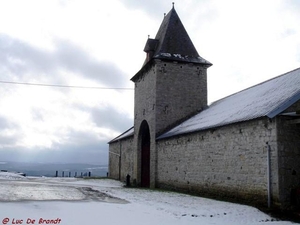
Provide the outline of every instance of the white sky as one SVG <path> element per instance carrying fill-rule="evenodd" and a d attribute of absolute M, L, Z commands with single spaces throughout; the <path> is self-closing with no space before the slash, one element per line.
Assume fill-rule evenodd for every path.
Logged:
<path fill-rule="evenodd" d="M 140 68 L 145 58 L 143 50 L 148 35 L 154 38 L 164 15 L 172 8 L 172 1 L 110 0 L 111 1 L 84 0 L 0 0 L 0 81 L 85 86 L 134 88 L 130 79 Z M 133 125 L 133 90 L 123 90 L 74 89 L 8 84 L 0 83 L 0 160 L 21 161 L 75 162 L 107 163 L 108 151 L 107 142 Z M 299 67 L 300 57 L 300 2 L 296 0 L 184 0 L 177 0 L 175 4 L 175 8 L 196 48 L 201 56 L 214 64 L 208 70 L 208 94 L 210 102 Z"/>

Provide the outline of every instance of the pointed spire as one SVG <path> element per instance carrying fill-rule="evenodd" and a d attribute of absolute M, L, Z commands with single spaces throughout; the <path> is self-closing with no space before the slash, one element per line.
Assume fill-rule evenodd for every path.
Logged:
<path fill-rule="evenodd" d="M 167 15 L 165 15 L 158 31 L 154 39 L 149 37 L 149 35 L 144 49 L 146 53 L 146 58 L 143 65 L 141 69 L 131 80 L 135 82 L 135 81 L 142 73 L 140 72 L 147 68 L 147 64 L 150 63 L 154 59 L 159 59 L 167 61 L 201 64 L 207 67 L 211 66 L 211 63 L 200 56 L 199 55 L 184 27 L 180 19 L 175 10 L 173 2 L 173 6 Z"/>
<path fill-rule="evenodd" d="M 211 63 L 199 56 L 199 55 L 183 25 L 174 7 L 174 1 L 173 6 L 169 13 L 165 16 L 161 25 L 156 35 L 155 40 L 157 41 L 156 48 L 152 50 L 154 51 L 153 58 L 169 59 L 173 61 L 181 61 L 197 63 L 212 65 Z M 150 61 L 152 57 L 147 59 Z"/>
<path fill-rule="evenodd" d="M 175 61 L 203 64 L 209 66 L 213 65 L 211 63 L 200 56 L 199 55 L 183 25 L 174 7 L 174 1 L 173 6 L 167 15 L 165 15 L 161 25 L 154 39 L 150 38 L 149 36 L 146 44 L 144 50 L 147 54 L 146 60 L 144 62 L 143 66 L 153 59 L 161 59 Z"/>

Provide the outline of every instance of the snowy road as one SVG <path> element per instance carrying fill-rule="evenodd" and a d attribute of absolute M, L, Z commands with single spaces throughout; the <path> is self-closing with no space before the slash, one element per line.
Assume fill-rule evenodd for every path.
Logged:
<path fill-rule="evenodd" d="M 71 178 L 25 178 L 13 175 L 0 173 L 0 224 L 58 224 L 69 225 L 96 224 L 115 225 L 128 224 L 133 225 L 137 224 L 166 225 L 188 224 L 219 225 L 288 225 L 294 223 L 285 221 L 278 221 L 252 207 L 213 200 L 177 193 L 129 188 L 123 188 L 121 183 L 116 181 L 106 179 L 102 180 L 86 180 Z"/>

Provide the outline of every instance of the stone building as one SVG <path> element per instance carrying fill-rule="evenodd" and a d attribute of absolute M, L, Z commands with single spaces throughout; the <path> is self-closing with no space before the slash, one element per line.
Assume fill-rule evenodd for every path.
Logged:
<path fill-rule="evenodd" d="M 299 204 L 300 178 L 300 69 L 294 70 L 219 100 L 207 106 L 207 70 L 212 64 L 200 56 L 189 37 L 173 6 L 171 10 L 164 18 L 155 38 L 148 38 L 144 50 L 146 54 L 146 59 L 142 67 L 131 79 L 135 84 L 134 126 L 119 136 L 109 142 L 109 177 L 124 181 L 129 173 L 134 184 L 141 187 L 164 188 L 209 195 L 227 197 L 240 201 L 249 200 L 255 203 L 284 208 Z"/>

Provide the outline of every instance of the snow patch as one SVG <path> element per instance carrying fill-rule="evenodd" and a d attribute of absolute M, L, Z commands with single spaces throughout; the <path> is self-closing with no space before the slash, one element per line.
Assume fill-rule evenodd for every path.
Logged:
<path fill-rule="evenodd" d="M 7 179 L 13 180 L 20 179 L 28 179 L 22 175 L 20 174 L 22 173 L 7 172 L 0 172 L 0 179 L 4 180 Z"/>
<path fill-rule="evenodd" d="M 252 207 L 181 194 L 171 192 L 142 189 L 128 188 L 122 187 L 122 183 L 118 181 L 106 179 L 100 179 L 90 180 L 66 178 L 37 178 L 31 177 L 26 180 L 17 180 L 9 179 L 0 181 L 0 196 L 5 198 L 9 201 L 14 200 L 18 196 L 31 201 L 7 202 L 0 204 L 0 216 L 1 220 L 8 219 L 11 225 L 13 219 L 23 220 L 24 225 L 28 219 L 38 224 L 39 219 L 46 220 L 61 220 L 60 224 L 69 224 L 76 225 L 87 224 L 91 225 L 102 224 L 127 224 L 138 225 L 142 224 L 147 225 L 159 224 L 170 225 L 189 224 L 222 225 L 226 224 L 235 225 L 245 224 L 246 225 L 288 225 L 295 224 L 287 221 L 280 221 Z M 90 200 L 97 198 L 109 198 L 113 195 L 112 201 L 87 201 L 86 195 L 91 196 Z M 78 201 L 57 201 L 58 198 L 63 196 Z M 37 197 L 45 198 L 53 201 L 37 201 Z M 124 204 L 117 199 L 125 199 L 127 204 Z M 11 177 L 16 176 L 10 172 Z"/>
<path fill-rule="evenodd" d="M 171 57 L 172 55 L 169 53 L 160 53 L 161 56 L 167 57 Z"/>

